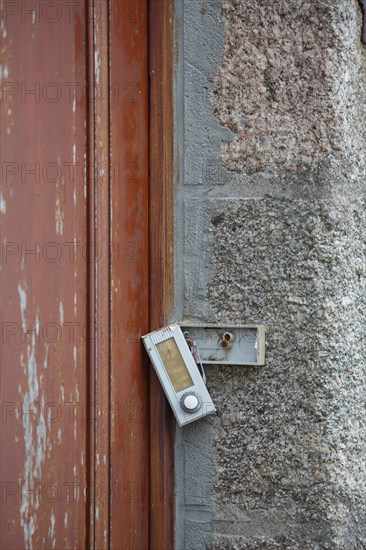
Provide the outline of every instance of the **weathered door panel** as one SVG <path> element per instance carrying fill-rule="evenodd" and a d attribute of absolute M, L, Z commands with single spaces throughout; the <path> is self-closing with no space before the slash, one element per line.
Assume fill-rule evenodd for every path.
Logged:
<path fill-rule="evenodd" d="M 2 415 L 1 429 L 2 523 L 2 548 L 84 548 L 86 536 L 86 380 L 87 372 L 86 351 L 87 327 L 86 304 L 87 273 L 86 248 L 87 241 L 85 164 L 86 152 L 86 85 L 85 20 L 82 2 L 76 3 L 72 13 L 64 8 L 43 10 L 41 2 L 4 2 L 2 8 L 1 166 L 2 172 L 2 285 L 1 296 L 2 318 L 1 387 Z"/>

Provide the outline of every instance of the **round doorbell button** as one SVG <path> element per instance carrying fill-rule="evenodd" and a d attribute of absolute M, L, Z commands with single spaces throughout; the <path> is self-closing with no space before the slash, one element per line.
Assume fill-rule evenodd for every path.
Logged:
<path fill-rule="evenodd" d="M 201 400 L 199 396 L 195 393 L 191 392 L 184 394 L 181 398 L 181 405 L 183 409 L 187 412 L 192 413 L 196 412 L 201 406 Z"/>

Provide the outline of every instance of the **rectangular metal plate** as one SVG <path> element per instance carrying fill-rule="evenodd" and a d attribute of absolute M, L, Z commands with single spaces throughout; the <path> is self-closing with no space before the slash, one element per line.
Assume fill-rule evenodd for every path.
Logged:
<path fill-rule="evenodd" d="M 187 367 L 185 364 L 181 353 L 174 338 L 171 337 L 155 345 L 161 360 L 164 365 L 170 380 L 176 393 L 191 388 L 194 384 Z"/>
<path fill-rule="evenodd" d="M 265 329 L 264 325 L 207 325 L 191 324 L 184 322 L 180 323 L 183 333 L 187 333 L 196 343 L 198 347 L 202 364 L 217 364 L 251 366 L 261 366 L 265 364 Z M 233 336 L 233 340 L 226 349 L 223 346 L 223 336 L 226 332 Z"/>

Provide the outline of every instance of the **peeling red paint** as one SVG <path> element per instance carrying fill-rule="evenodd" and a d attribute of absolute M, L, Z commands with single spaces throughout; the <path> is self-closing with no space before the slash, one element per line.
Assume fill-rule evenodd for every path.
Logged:
<path fill-rule="evenodd" d="M 5 122 L 1 124 L 2 212 L 2 236 L 6 244 L 2 251 L 2 286 L 1 299 L 3 331 L 6 322 L 1 354 L 1 396 L 3 416 L 1 426 L 1 482 L 6 491 L 2 504 L 2 547 L 8 550 L 51 548 L 83 548 L 86 540 L 85 499 L 72 497 L 73 486 L 85 487 L 86 477 L 82 460 L 86 446 L 86 422 L 82 414 L 76 413 L 73 420 L 69 414 L 85 406 L 86 384 L 86 364 L 85 341 L 75 329 L 75 342 L 70 339 L 70 324 L 86 325 L 86 262 L 79 253 L 71 263 L 66 245 L 76 239 L 86 242 L 86 205 L 83 190 L 83 173 L 75 170 L 75 181 L 70 181 L 66 167 L 76 162 L 81 165 L 86 147 L 85 122 L 86 102 L 82 92 L 86 82 L 85 25 L 81 16 L 81 3 L 77 11 L 78 28 L 65 14 L 54 24 L 42 17 L 38 23 L 32 13 L 38 3 L 28 0 L 26 4 L 29 15 L 12 14 L 3 5 L 1 29 L 2 63 L 2 99 L 1 111 L 6 113 Z M 72 101 L 66 92 L 56 101 L 49 100 L 56 89 L 66 90 L 67 82 L 79 82 Z M 77 56 L 76 51 L 85 53 Z"/>

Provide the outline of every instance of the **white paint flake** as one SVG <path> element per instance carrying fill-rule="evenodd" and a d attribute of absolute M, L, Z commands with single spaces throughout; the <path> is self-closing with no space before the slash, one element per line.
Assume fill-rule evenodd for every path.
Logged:
<path fill-rule="evenodd" d="M 87 169 L 86 171 L 87 163 L 87 157 L 85 152 L 84 154 L 84 198 L 87 198 Z"/>
<path fill-rule="evenodd" d="M 21 363 L 26 375 L 28 385 L 27 389 L 22 391 L 23 401 L 23 408 L 22 421 L 24 432 L 25 459 L 24 464 L 24 490 L 26 495 L 34 494 L 36 481 L 42 479 L 42 466 L 46 458 L 47 440 L 47 429 L 46 420 L 43 413 L 45 409 L 45 398 L 40 393 L 36 357 L 36 342 L 39 336 L 33 332 L 31 336 L 31 343 L 27 345 L 26 358 L 21 353 Z M 22 499 L 20 509 L 20 523 L 23 529 L 25 545 L 28 550 L 33 550 L 33 536 L 36 530 L 37 515 L 35 511 L 39 508 L 39 499 L 26 497 Z M 18 291 L 22 323 L 26 328 L 26 318 L 27 296 L 26 292 L 22 286 L 18 284 Z M 38 316 L 36 316 L 35 325 L 38 333 L 40 327 Z"/>
<path fill-rule="evenodd" d="M 0 80 L 5 79 L 7 79 L 9 75 L 9 73 L 7 65 L 1 65 L 0 63 Z"/>
<path fill-rule="evenodd" d="M 18 291 L 20 303 L 21 316 L 23 327 L 27 326 L 26 325 L 25 316 L 25 311 L 27 303 L 27 296 L 25 290 L 20 286 L 22 285 L 18 285 Z"/>
<path fill-rule="evenodd" d="M 63 226 L 64 214 L 62 210 L 61 209 L 60 200 L 57 196 L 56 203 L 55 219 L 56 225 L 56 234 L 58 235 L 62 235 L 63 233 Z"/>
<path fill-rule="evenodd" d="M 60 323 L 63 324 L 64 322 L 64 313 L 63 304 L 61 300 L 59 302 L 59 311 Z"/>
<path fill-rule="evenodd" d="M 99 52 L 96 50 L 94 54 L 95 76 L 96 84 L 99 85 L 100 81 L 100 65 L 101 67 Z M 97 93 L 97 91 L 94 92 Z"/>
<path fill-rule="evenodd" d="M 49 348 L 49 344 L 47 343 L 46 342 L 45 347 L 46 350 L 45 357 L 43 364 L 44 369 L 47 369 L 48 367 L 48 358 Z"/>
<path fill-rule="evenodd" d="M 2 214 L 5 214 L 6 212 L 7 207 L 6 202 L 3 196 L 3 194 L 4 193 L 0 192 L 0 210 Z"/>
<path fill-rule="evenodd" d="M 50 518 L 51 524 L 48 531 L 49 536 L 49 540 L 50 538 L 52 544 L 52 548 L 55 548 L 56 544 L 55 535 L 55 516 L 53 510 Z"/>

